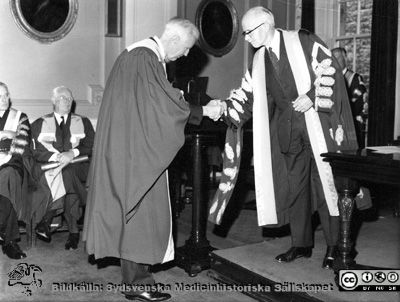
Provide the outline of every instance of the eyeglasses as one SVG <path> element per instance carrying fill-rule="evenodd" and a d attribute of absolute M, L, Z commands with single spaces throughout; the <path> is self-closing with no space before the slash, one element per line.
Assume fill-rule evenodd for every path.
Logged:
<path fill-rule="evenodd" d="M 264 22 L 262 23 L 251 30 L 243 31 L 242 34 L 244 36 L 249 35 L 254 31 L 266 23 Z"/>
<path fill-rule="evenodd" d="M 8 98 L 8 94 L 4 94 L 6 95 L 0 95 L 0 99 L 3 100 L 7 99 Z"/>
<path fill-rule="evenodd" d="M 56 97 L 56 100 L 61 101 L 66 101 L 70 102 L 74 99 L 71 97 L 69 97 L 61 95 L 61 96 Z"/>

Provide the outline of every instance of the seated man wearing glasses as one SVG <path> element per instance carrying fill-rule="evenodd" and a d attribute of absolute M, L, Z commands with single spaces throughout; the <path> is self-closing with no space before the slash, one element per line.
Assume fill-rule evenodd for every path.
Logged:
<path fill-rule="evenodd" d="M 79 231 L 77 222 L 81 215 L 80 206 L 85 204 L 87 195 L 85 184 L 89 166 L 89 161 L 80 161 L 91 156 L 94 139 L 94 129 L 89 119 L 70 112 L 73 101 L 72 93 L 67 87 L 61 86 L 53 89 L 51 100 L 52 100 L 54 112 L 46 115 L 38 119 L 32 124 L 33 154 L 37 162 L 41 163 L 45 174 L 38 188 L 33 195 L 33 211 L 35 215 L 35 221 L 39 222 L 35 230 L 39 238 L 49 242 L 51 238 L 51 222 L 53 217 L 63 212 L 70 233 L 64 248 L 68 250 L 77 248 L 79 240 Z"/>

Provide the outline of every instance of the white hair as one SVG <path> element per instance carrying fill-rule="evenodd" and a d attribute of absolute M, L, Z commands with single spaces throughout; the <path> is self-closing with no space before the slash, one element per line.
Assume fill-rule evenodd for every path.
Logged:
<path fill-rule="evenodd" d="M 186 19 L 178 18 L 172 18 L 166 23 L 164 31 L 162 35 L 165 38 L 169 38 L 177 34 L 182 38 L 191 38 L 195 41 L 197 41 L 199 37 L 199 31 L 195 25 L 190 21 Z"/>
<path fill-rule="evenodd" d="M 52 96 L 55 97 L 61 94 L 66 93 L 72 96 L 72 93 L 70 89 L 65 86 L 57 86 L 59 87 L 55 87 L 52 91 Z"/>
<path fill-rule="evenodd" d="M 273 14 L 270 10 L 262 6 L 258 6 L 251 8 L 247 11 L 243 17 L 243 18 L 248 17 L 254 17 L 258 18 L 263 19 L 270 25 L 273 27 L 275 27 L 274 15 Z"/>
<path fill-rule="evenodd" d="M 2 88 L 3 86 L 6 91 L 6 95 L 9 96 L 9 91 L 8 87 L 5 83 L 1 82 L 0 81 L 0 85 Z"/>

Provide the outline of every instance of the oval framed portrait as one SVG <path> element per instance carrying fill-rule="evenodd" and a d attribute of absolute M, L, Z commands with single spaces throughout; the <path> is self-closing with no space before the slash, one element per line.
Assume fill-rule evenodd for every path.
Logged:
<path fill-rule="evenodd" d="M 230 0 L 203 0 L 199 5 L 196 12 L 195 22 L 200 32 L 199 44 L 204 51 L 218 57 L 222 56 L 230 52 L 235 45 L 238 37 L 239 25 L 238 17 L 236 9 Z"/>
<path fill-rule="evenodd" d="M 61 39 L 68 34 L 73 27 L 76 21 L 78 12 L 78 0 L 10 0 L 10 6 L 14 20 L 20 29 L 31 38 L 43 43 L 50 43 Z"/>

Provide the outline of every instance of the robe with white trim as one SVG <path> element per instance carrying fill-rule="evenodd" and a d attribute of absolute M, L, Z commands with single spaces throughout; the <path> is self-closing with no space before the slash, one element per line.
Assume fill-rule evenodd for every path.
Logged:
<path fill-rule="evenodd" d="M 56 120 L 54 113 L 49 113 L 39 118 L 32 123 L 33 156 L 38 164 L 41 165 L 49 162 L 54 154 L 61 153 L 76 148 L 79 152 L 80 156 L 91 156 L 93 147 L 95 133 L 92 124 L 88 118 L 70 112 L 65 122 L 64 131 L 62 131 Z M 32 210 L 35 214 L 35 222 L 39 222 L 45 214 L 48 208 L 51 203 L 57 202 L 57 212 L 62 212 L 64 198 L 66 194 L 77 194 L 81 205 L 85 204 L 87 195 L 86 186 L 86 179 L 88 174 L 89 164 L 88 162 L 77 163 L 69 164 L 61 170 L 58 168 L 51 169 L 37 176 L 36 185 L 36 189 L 32 193 Z M 75 211 L 74 217 L 79 219 L 79 212 Z"/>
<path fill-rule="evenodd" d="M 276 149 L 288 146 L 282 139 L 278 140 L 276 132 L 283 130 L 278 126 L 275 108 L 269 99 L 269 95 L 265 88 L 265 78 L 272 75 L 265 72 L 265 48 L 261 48 L 255 53 L 252 69 L 245 74 L 240 88 L 233 91 L 227 102 L 227 107 L 226 117 L 232 125 L 227 132 L 227 140 L 225 146 L 225 160 L 220 185 L 211 204 L 209 221 L 219 224 L 234 187 L 239 169 L 241 145 L 241 126 L 253 115 L 253 136 L 255 179 L 258 220 L 259 225 L 271 225 L 278 226 L 288 222 L 287 214 L 289 205 L 285 194 L 287 185 L 286 168 L 283 162 L 283 155 Z M 342 149 L 358 149 L 344 82 L 336 61 L 331 59 L 331 53 L 317 36 L 303 30 L 298 33 L 294 32 L 282 31 L 289 62 L 297 88 L 298 94 L 308 94 L 314 105 L 306 114 L 307 129 L 323 186 L 324 195 L 331 215 L 338 216 L 337 201 L 337 193 L 334 186 L 332 172 L 328 163 L 322 162 L 319 154 L 328 151 L 336 151 Z"/>
<path fill-rule="evenodd" d="M 27 201 L 27 177 L 28 172 L 25 167 L 25 161 L 30 155 L 29 149 L 30 131 L 30 125 L 26 114 L 13 108 L 9 108 L 5 112 L 2 118 L 0 118 L 0 131 L 11 131 L 15 133 L 14 139 L 7 138 L 1 135 L 0 140 L 0 194 L 8 198 L 11 202 L 16 212 L 18 219 L 28 223 L 30 216 L 30 205 Z"/>

